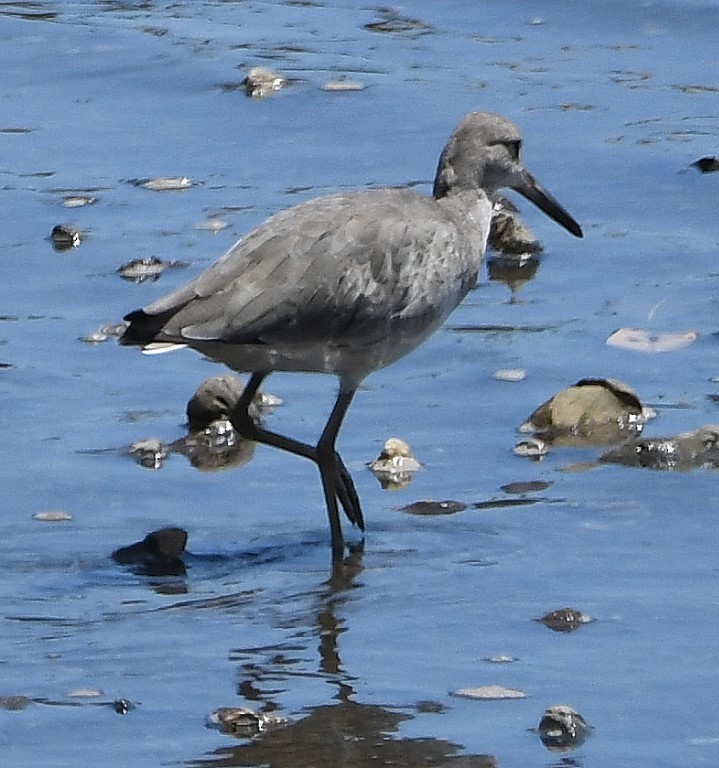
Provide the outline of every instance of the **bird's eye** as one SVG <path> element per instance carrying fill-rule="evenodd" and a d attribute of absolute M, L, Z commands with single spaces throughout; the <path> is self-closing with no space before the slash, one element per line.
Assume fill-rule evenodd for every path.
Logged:
<path fill-rule="evenodd" d="M 518 141 L 509 141 L 505 143 L 508 151 L 511 157 L 514 161 L 518 161 L 521 147 L 521 141 L 517 140 Z"/>

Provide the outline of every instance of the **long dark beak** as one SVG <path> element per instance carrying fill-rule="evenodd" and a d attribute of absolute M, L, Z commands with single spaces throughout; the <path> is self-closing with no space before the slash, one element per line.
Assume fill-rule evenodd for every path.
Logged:
<path fill-rule="evenodd" d="M 579 238 L 583 238 L 583 233 L 579 225 L 554 197 L 542 187 L 532 175 L 525 171 L 519 184 L 513 188 L 533 203 L 546 214 L 562 226 L 573 235 Z"/>

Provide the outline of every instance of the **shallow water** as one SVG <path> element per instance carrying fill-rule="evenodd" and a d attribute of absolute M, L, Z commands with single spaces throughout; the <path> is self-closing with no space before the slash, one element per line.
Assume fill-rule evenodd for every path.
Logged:
<path fill-rule="evenodd" d="M 609 466 L 578 473 L 561 470 L 600 451 L 559 448 L 537 465 L 512 455 L 516 428 L 546 397 L 586 376 L 609 376 L 625 381 L 660 414 L 644 434 L 673 434 L 716 421 L 716 264 L 717 174 L 699 174 L 689 163 L 718 151 L 719 125 L 716 33 L 719 11 L 715 2 L 573 3 L 571 11 L 549 2 L 471 2 L 403 3 L 401 15 L 426 22 L 383 34 L 364 27 L 384 18 L 378 8 L 345 2 L 15 3 L 0 7 L 0 119 L 3 279 L 0 284 L 0 384 L 4 405 L 0 574 L 0 746 L 16 766 L 129 765 L 484 765 L 477 755 L 493 755 L 499 765 L 715 765 L 719 760 L 717 721 L 716 476 L 712 472 L 664 473 Z M 108 342 L 91 346 L 79 339 L 193 276 L 272 211 L 337 188 L 416 183 L 428 190 L 440 149 L 459 116 L 476 108 L 498 111 L 521 124 L 527 165 L 585 227 L 585 240 L 576 241 L 525 204 L 521 211 L 546 248 L 538 272 L 514 296 L 503 282 L 483 280 L 439 333 L 409 357 L 369 378 L 347 417 L 340 448 L 357 481 L 368 524 L 365 550 L 329 583 L 328 530 L 316 470 L 297 459 L 260 447 L 250 463 L 232 472 L 199 473 L 177 454 L 156 472 L 138 467 L 125 453 L 133 441 L 152 436 L 169 443 L 183 435 L 184 405 L 202 378 L 225 371 L 189 352 L 150 358 Z M 266 387 L 286 400 L 267 423 L 304 439 L 317 436 L 333 399 L 334 381 L 316 376 L 273 376 Z M 136 576 L 109 559 L 111 551 L 165 525 L 183 526 L 191 536 L 185 577 Z M 405 490 L 385 493 L 365 466 L 393 433 L 409 441 L 425 467 Z M 250 743 L 206 728 L 205 717 L 222 705 L 279 711 L 292 725 Z M 574 706 L 594 728 L 587 742 L 570 756 L 547 752 L 534 731 L 546 706 Z M 607 347 L 606 338 L 621 325 L 662 332 L 696 330 L 700 339 L 682 351 L 652 355 Z M 293 82 L 267 100 L 249 100 L 238 83 L 252 65 L 273 66 Z M 130 259 L 154 257 L 191 263 L 140 285 L 122 280 L 115 270 Z M 533 619 L 569 604 L 598 619 L 573 633 L 553 633 Z M 455 689 L 495 683 L 525 691 L 527 699 L 478 702 L 450 696 Z M 469 506 L 454 515 L 415 517 L 397 509 L 420 499 L 455 499 Z M 55 253 L 47 237 L 60 222 L 87 233 L 79 249 Z M 153 193 L 131 181 L 178 175 L 194 181 L 187 191 Z M 503 484 L 534 479 L 552 484 L 509 507 Z M 360 92 L 327 93 L 320 86 L 343 75 L 367 86 Z M 57 508 L 73 515 L 68 523 L 39 522 L 33 514 Z M 501 367 L 528 371 L 519 384 L 491 378 Z M 62 207 L 67 195 L 93 195 L 93 206 Z M 230 225 L 215 235 L 195 227 L 211 217 Z M 110 704 L 123 697 L 136 705 L 123 717 Z M 15 711 L 2 696 L 31 699 Z M 517 661 L 499 665 L 485 660 L 504 653 Z"/>

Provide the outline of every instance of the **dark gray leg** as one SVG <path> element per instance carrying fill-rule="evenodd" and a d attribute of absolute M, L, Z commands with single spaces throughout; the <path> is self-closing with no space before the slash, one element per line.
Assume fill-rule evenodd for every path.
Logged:
<path fill-rule="evenodd" d="M 330 523 L 334 556 L 342 556 L 343 542 L 337 504 L 338 499 L 350 521 L 364 531 L 364 522 L 359 499 L 351 476 L 335 447 L 335 441 L 344 417 L 354 395 L 354 390 L 348 393 L 340 393 L 330 416 L 316 447 L 273 432 L 256 424 L 249 415 L 248 408 L 267 373 L 253 373 L 231 415 L 231 422 L 240 434 L 247 439 L 281 449 L 306 458 L 316 463 L 320 471 Z"/>

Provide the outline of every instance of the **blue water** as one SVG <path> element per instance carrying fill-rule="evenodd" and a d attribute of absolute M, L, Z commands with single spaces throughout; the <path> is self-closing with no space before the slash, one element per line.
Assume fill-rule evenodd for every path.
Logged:
<path fill-rule="evenodd" d="M 33 698 L 20 712 L 0 707 L 0 747 L 15 766 L 133 765 L 452 765 L 451 757 L 493 755 L 500 766 L 557 765 L 564 756 L 546 751 L 533 730 L 547 705 L 570 704 L 595 727 L 586 743 L 565 758 L 581 765 L 719 765 L 716 574 L 716 475 L 706 470 L 677 475 L 608 466 L 583 472 L 561 471 L 598 451 L 559 448 L 537 465 L 512 455 L 516 427 L 549 395 L 587 375 L 622 379 L 659 412 L 644 434 L 673 434 L 719 420 L 709 395 L 717 394 L 717 174 L 700 175 L 689 163 L 719 150 L 718 6 L 715 2 L 479 3 L 432 1 L 403 3 L 398 12 L 430 27 L 387 35 L 364 28 L 382 17 L 378 8 L 346 2 L 16 3 L 0 7 L 0 251 L 0 371 L 4 432 L 0 478 L 0 695 Z M 242 234 L 282 207 L 337 189 L 415 183 L 428 192 L 439 152 L 458 118 L 475 108 L 501 112 L 522 126 L 525 163 L 583 225 L 586 239 L 577 242 L 526 204 L 521 211 L 546 248 L 537 275 L 511 300 L 507 285 L 484 280 L 439 332 L 414 354 L 368 379 L 350 412 L 339 443 L 363 500 L 368 526 L 365 553 L 352 562 L 344 579 L 330 584 L 327 520 L 315 469 L 296 458 L 260 447 L 250 464 L 231 472 L 199 473 L 177 454 L 155 473 L 137 466 L 124 452 L 133 441 L 154 436 L 168 443 L 184 435 L 184 405 L 203 377 L 225 372 L 190 352 L 147 358 L 113 343 L 89 345 L 80 338 L 198 274 Z M 333 400 L 335 382 L 318 376 L 275 375 L 266 386 L 286 401 L 267 423 L 302 439 L 316 439 Z M 187 576 L 163 581 L 131 573 L 110 560 L 111 551 L 165 525 L 184 526 L 190 533 Z M 222 705 L 275 709 L 292 725 L 250 744 L 205 727 L 205 717 Z M 403 491 L 384 492 L 364 466 L 395 433 L 410 442 L 424 467 Z M 605 338 L 622 325 L 657 333 L 696 330 L 700 339 L 685 350 L 655 356 L 607 347 Z M 251 100 L 236 86 L 255 65 L 271 66 L 292 79 L 291 85 L 265 101 Z M 150 256 L 191 264 L 136 286 L 115 274 L 121 263 Z M 473 508 L 472 503 L 507 499 L 500 486 L 530 479 L 552 483 L 533 505 Z M 533 619 L 569 604 L 598 619 L 571 634 L 554 634 Z M 455 689 L 493 683 L 525 690 L 523 700 L 488 702 L 452 697 Z M 454 499 L 470 505 L 463 513 L 433 517 L 407 516 L 397 508 L 421 499 Z M 79 249 L 57 254 L 47 236 L 61 222 L 87 233 Z M 193 179 L 188 191 L 157 193 L 133 185 L 132 180 L 171 176 Z M 327 93 L 320 86 L 344 75 L 367 86 L 361 92 Z M 499 368 L 524 368 L 528 377 L 517 384 L 492 379 Z M 32 515 L 55 508 L 73 515 L 68 523 L 39 522 Z M 211 216 L 230 225 L 216 235 L 194 228 Z M 63 208 L 69 194 L 93 195 L 94 206 Z M 120 697 L 137 705 L 122 717 L 108 705 Z M 466 330 L 484 326 L 517 327 L 515 333 Z M 498 666 L 484 660 L 500 653 L 518 660 Z M 97 698 L 69 696 L 82 687 L 102 692 Z"/>

